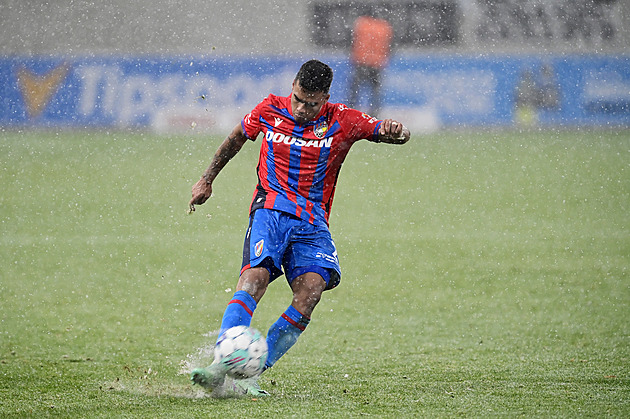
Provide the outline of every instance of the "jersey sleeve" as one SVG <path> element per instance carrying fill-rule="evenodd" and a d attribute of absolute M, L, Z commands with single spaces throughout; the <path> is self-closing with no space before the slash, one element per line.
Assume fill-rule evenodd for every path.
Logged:
<path fill-rule="evenodd" d="M 382 122 L 382 121 L 358 110 L 350 108 L 346 108 L 341 113 L 341 118 L 346 126 L 349 126 L 349 136 L 355 141 L 363 139 L 366 139 L 373 142 L 378 142 L 378 131 Z"/>
<path fill-rule="evenodd" d="M 248 139 L 255 141 L 258 135 L 262 130 L 261 113 L 262 109 L 267 105 L 269 101 L 269 97 L 268 97 L 257 105 L 255 108 L 242 119 L 241 124 L 243 131 Z"/>

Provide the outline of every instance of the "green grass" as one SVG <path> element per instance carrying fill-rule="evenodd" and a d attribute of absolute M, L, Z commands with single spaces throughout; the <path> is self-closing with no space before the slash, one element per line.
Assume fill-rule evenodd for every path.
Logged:
<path fill-rule="evenodd" d="M 273 396 L 263 400 L 206 398 L 190 386 L 181 365 L 212 339 L 205 334 L 216 329 L 237 278 L 248 207 L 253 191 L 258 144 L 246 146 L 215 182 L 215 196 L 191 216 L 185 215 L 191 188 L 223 138 L 169 137 L 124 133 L 0 132 L 0 417 L 352 417 L 366 415 L 384 417 L 577 417 L 630 417 L 630 131 L 549 131 L 545 132 L 461 132 L 418 135 L 405 147 L 359 143 L 351 152 L 341 174 L 331 222 L 343 269 L 342 285 L 325 294 L 308 329 L 295 347 L 260 382 Z M 291 300 L 283 278 L 272 285 L 257 310 L 253 325 L 264 332 Z"/>

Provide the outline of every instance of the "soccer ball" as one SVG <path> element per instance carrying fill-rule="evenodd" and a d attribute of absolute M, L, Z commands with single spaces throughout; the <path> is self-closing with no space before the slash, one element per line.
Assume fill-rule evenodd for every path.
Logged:
<path fill-rule="evenodd" d="M 266 340 L 258 330 L 245 326 L 236 326 L 227 330 L 219 337 L 214 353 L 214 359 L 215 363 L 221 363 L 227 367 L 227 374 L 237 379 L 241 379 L 253 377 L 262 373 L 265 363 L 267 359 L 268 351 Z"/>

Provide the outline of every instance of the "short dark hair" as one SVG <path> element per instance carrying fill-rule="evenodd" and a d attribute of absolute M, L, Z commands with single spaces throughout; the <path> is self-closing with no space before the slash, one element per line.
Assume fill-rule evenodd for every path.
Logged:
<path fill-rule="evenodd" d="M 295 78 L 295 81 L 298 81 L 301 88 L 310 92 L 319 92 L 328 93 L 333 79 L 333 72 L 331 68 L 323 62 L 316 60 L 309 60 L 302 65 Z"/>

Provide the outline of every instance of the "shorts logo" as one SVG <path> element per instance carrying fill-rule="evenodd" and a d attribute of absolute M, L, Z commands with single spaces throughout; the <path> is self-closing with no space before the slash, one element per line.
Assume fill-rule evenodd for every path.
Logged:
<path fill-rule="evenodd" d="M 338 264 L 337 252 L 336 251 L 331 255 L 320 252 L 316 252 L 318 253 L 314 256 L 317 258 L 321 258 L 331 263 Z"/>
<path fill-rule="evenodd" d="M 264 239 L 262 239 L 256 243 L 254 249 L 256 257 L 258 257 L 262 254 L 264 245 Z"/>

